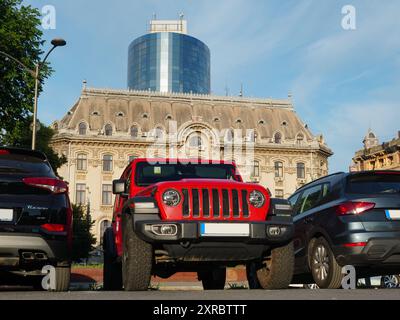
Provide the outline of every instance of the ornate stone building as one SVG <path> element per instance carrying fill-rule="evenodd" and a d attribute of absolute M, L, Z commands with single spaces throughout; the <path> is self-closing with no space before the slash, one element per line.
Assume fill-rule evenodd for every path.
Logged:
<path fill-rule="evenodd" d="M 356 171 L 383 169 L 400 170 L 400 131 L 398 132 L 398 136 L 390 141 L 380 144 L 378 138 L 372 130 L 369 130 L 366 136 L 363 141 L 364 147 L 363 149 L 356 152 L 353 158 L 353 164 L 349 170 Z"/>
<path fill-rule="evenodd" d="M 102 230 L 111 222 L 113 206 L 112 180 L 118 178 L 133 157 L 162 156 L 185 158 L 234 159 L 237 163 L 245 181 L 258 182 L 269 189 L 274 197 L 287 197 L 303 184 L 328 173 L 328 157 L 333 154 L 324 142 L 322 135 L 314 136 L 295 112 L 291 100 L 259 99 L 205 95 L 165 93 L 144 91 L 106 90 L 84 88 L 79 99 L 62 120 L 52 123 L 57 132 L 52 143 L 57 152 L 66 156 L 68 161 L 58 172 L 69 183 L 71 201 L 75 203 L 90 204 L 92 217 L 96 222 L 94 231 L 97 239 L 101 239 Z"/>

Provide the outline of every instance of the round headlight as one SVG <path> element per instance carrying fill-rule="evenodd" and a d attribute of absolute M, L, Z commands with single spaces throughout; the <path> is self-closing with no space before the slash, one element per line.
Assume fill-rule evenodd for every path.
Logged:
<path fill-rule="evenodd" d="M 180 195 L 178 191 L 172 189 L 168 189 L 163 193 L 162 198 L 163 202 L 168 206 L 176 206 L 179 204 L 180 200 Z"/>
<path fill-rule="evenodd" d="M 261 208 L 264 204 L 265 202 L 265 198 L 263 194 L 259 191 L 255 190 L 251 192 L 249 196 L 249 201 L 251 205 L 257 208 Z"/>

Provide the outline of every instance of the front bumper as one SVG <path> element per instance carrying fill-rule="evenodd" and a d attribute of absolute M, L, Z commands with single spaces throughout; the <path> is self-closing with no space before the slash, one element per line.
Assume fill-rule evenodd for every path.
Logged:
<path fill-rule="evenodd" d="M 226 221 L 171 221 L 149 220 L 135 221 L 135 231 L 137 235 L 145 241 L 151 243 L 175 243 L 224 242 L 236 242 L 252 244 L 268 244 L 272 245 L 286 243 L 292 240 L 294 229 L 292 223 L 287 221 L 278 221 L 248 222 Z M 204 234 L 204 224 L 226 224 L 228 228 L 230 224 L 238 224 L 248 227 L 248 234 L 243 235 L 227 234 Z M 154 226 L 162 226 L 164 225 L 174 226 L 176 230 L 175 234 L 165 235 L 154 232 Z"/>

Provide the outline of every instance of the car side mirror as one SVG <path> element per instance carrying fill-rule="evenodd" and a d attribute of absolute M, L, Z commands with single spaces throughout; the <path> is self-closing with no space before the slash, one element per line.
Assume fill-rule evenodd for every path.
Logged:
<path fill-rule="evenodd" d="M 127 189 L 126 186 L 126 181 L 121 179 L 117 179 L 119 180 L 113 180 L 113 194 L 118 195 L 118 194 L 121 195 L 126 194 Z"/>

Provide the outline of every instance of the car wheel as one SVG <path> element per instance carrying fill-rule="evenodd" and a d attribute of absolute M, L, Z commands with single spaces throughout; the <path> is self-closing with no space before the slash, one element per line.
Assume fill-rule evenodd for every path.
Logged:
<path fill-rule="evenodd" d="M 251 262 L 246 265 L 246 272 L 249 288 L 250 289 L 261 289 L 261 286 L 257 276 L 257 271 L 258 267 L 256 262 Z"/>
<path fill-rule="evenodd" d="M 337 289 L 341 287 L 343 276 L 341 268 L 337 262 L 329 245 L 327 241 L 323 238 L 318 238 L 314 243 L 310 259 L 310 265 L 313 278 L 318 287 L 323 289 L 327 288 L 332 289 Z"/>
<path fill-rule="evenodd" d="M 271 250 L 271 254 L 264 260 L 261 267 L 257 271 L 257 277 L 259 281 L 260 285 L 263 289 L 283 289 L 287 288 L 290 284 L 293 276 L 294 268 L 294 254 L 293 243 L 291 242 L 284 246 L 275 248 Z"/>
<path fill-rule="evenodd" d="M 109 291 L 118 290 L 122 290 L 122 268 L 121 263 L 116 262 L 110 251 L 110 245 L 111 245 L 110 241 L 114 241 L 113 240 L 112 228 L 108 228 L 104 233 L 103 242 L 104 257 L 103 272 L 103 289 Z"/>
<path fill-rule="evenodd" d="M 381 287 L 384 288 L 398 288 L 400 283 L 400 276 L 396 275 L 386 275 L 381 277 Z"/>
<path fill-rule="evenodd" d="M 204 291 L 205 290 L 223 290 L 225 286 L 226 278 L 226 267 L 216 267 L 211 270 L 203 271 L 199 271 L 198 274 L 198 278 L 202 283 Z"/>
<path fill-rule="evenodd" d="M 122 277 L 124 289 L 126 291 L 143 291 L 148 289 L 151 278 L 153 258 L 153 252 L 151 244 L 144 241 L 139 238 L 134 231 L 133 228 L 131 216 L 125 213 L 122 217 L 123 246 L 122 267 Z"/>

